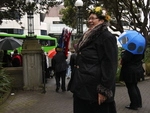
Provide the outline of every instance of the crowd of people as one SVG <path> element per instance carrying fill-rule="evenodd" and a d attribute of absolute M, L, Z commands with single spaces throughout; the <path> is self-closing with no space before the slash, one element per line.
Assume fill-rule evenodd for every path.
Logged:
<path fill-rule="evenodd" d="M 15 49 L 11 55 L 11 53 L 9 54 L 7 50 L 4 50 L 0 53 L 2 54 L 1 57 L 2 61 L 1 59 L 2 67 L 18 67 L 22 66 L 22 55 L 17 52 L 19 51 Z"/>
<path fill-rule="evenodd" d="M 107 28 L 108 23 L 109 19 L 109 17 L 107 14 L 107 18 L 100 13 L 95 12 L 98 10 L 103 10 L 99 7 L 97 7 L 97 9 L 91 11 L 89 15 L 88 21 L 88 25 L 89 29 L 83 35 L 80 39 L 75 49 L 76 50 L 76 54 L 71 55 L 70 60 L 70 64 L 69 62 L 71 69 L 71 78 L 67 88 L 67 90 L 72 92 L 73 94 L 73 112 L 76 113 L 116 113 L 115 100 L 114 101 L 115 87 L 115 79 L 117 68 L 118 61 L 117 57 L 118 55 L 118 51 L 117 42 L 115 36 L 110 33 Z M 65 83 L 65 79 L 68 66 L 66 61 L 66 57 L 64 53 L 62 48 L 56 48 L 57 53 L 56 54 L 52 59 L 52 66 L 55 74 L 56 84 L 56 91 L 57 93 L 61 87 L 62 91 L 66 91 Z M 60 78 L 62 83 L 60 86 Z"/>
<path fill-rule="evenodd" d="M 107 27 L 110 17 L 105 10 L 100 7 L 97 7 L 90 11 L 89 12 L 89 16 L 87 20 L 89 29 L 81 36 L 76 46 L 73 51 L 66 56 L 63 48 L 58 46 L 55 48 L 56 52 L 55 56 L 50 60 L 51 64 L 50 66 L 46 55 L 44 55 L 46 78 L 50 78 L 50 71 L 53 71 L 56 82 L 56 90 L 57 94 L 61 90 L 62 92 L 69 91 L 73 92 L 73 113 L 117 113 L 116 108 L 115 99 L 114 101 L 115 91 L 116 75 L 118 63 L 118 49 L 116 37 L 110 32 L 109 32 Z M 128 92 L 130 100 L 131 101 L 128 106 L 124 106 L 129 109 L 136 110 L 142 107 L 142 99 L 139 88 L 138 88 L 137 84 L 141 76 L 144 73 L 142 65 L 142 59 L 144 58 L 143 54 L 135 55 L 130 52 L 126 50 L 122 54 L 121 59 L 122 57 L 122 64 L 120 76 L 120 79 L 125 82 Z M 16 49 L 13 55 L 8 55 L 6 50 L 4 51 L 3 62 L 3 67 L 7 67 L 12 66 L 17 67 L 22 65 L 22 58 Z M 70 80 L 66 88 L 66 77 L 71 79 Z"/>
<path fill-rule="evenodd" d="M 107 28 L 110 18 L 105 9 L 102 9 L 101 7 L 97 7 L 90 11 L 89 16 L 87 20 L 89 29 L 80 37 L 78 42 L 74 49 L 77 50 L 69 56 L 69 63 L 64 53 L 62 48 L 56 48 L 57 53 L 52 60 L 52 69 L 54 70 L 56 82 L 56 92 L 59 92 L 60 88 L 64 91 L 66 91 L 65 80 L 66 74 L 67 76 L 68 64 L 70 67 L 71 77 L 69 83 L 67 87 L 67 91 L 71 91 L 73 94 L 73 113 L 117 113 L 116 106 L 114 98 L 115 94 L 115 83 L 118 64 L 118 50 L 116 37 L 111 33 L 109 32 Z M 122 54 L 121 59 L 122 57 L 122 66 L 120 76 L 120 80 L 125 82 L 126 86 L 128 90 L 130 101 L 129 105 L 125 106 L 125 108 L 133 110 L 137 110 L 142 107 L 142 99 L 139 88 L 138 88 L 137 84 L 144 72 L 142 65 L 142 61 L 144 57 L 143 54 L 136 55 L 126 50 Z"/>

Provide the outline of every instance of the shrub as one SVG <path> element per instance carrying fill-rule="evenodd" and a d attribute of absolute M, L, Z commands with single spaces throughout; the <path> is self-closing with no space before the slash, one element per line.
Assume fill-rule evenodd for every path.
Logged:
<path fill-rule="evenodd" d="M 0 98 L 3 98 L 3 95 L 11 90 L 11 82 L 12 80 L 10 76 L 4 71 L 6 70 L 0 69 Z"/>
<path fill-rule="evenodd" d="M 150 47 L 149 45 L 146 49 L 145 53 L 145 57 L 143 61 L 145 63 L 146 69 L 146 75 L 149 76 L 150 74 Z"/>

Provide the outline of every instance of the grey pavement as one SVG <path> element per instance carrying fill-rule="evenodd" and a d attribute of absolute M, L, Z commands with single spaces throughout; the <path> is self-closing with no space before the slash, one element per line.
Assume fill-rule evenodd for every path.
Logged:
<path fill-rule="evenodd" d="M 15 94 L 15 95 L 8 96 L 10 97 L 1 105 L 0 106 L 0 113 L 73 113 L 73 106 L 72 101 L 73 103 L 72 93 L 70 92 L 61 92 L 61 91 L 58 93 L 55 92 L 55 82 L 54 77 L 53 79 L 49 79 L 47 84 L 46 85 L 46 93 L 44 94 L 40 92 L 42 91 L 27 91 L 19 90 L 14 92 Z M 123 85 L 117 85 L 116 88 L 116 92 L 115 97 L 117 112 L 120 113 L 150 113 L 150 79 L 138 83 L 138 85 L 140 89 L 143 101 L 143 107 L 137 110 L 129 110 L 124 107 L 129 104 L 129 98 L 128 96 L 126 87 Z M 67 78 L 67 82 L 69 81 Z"/>

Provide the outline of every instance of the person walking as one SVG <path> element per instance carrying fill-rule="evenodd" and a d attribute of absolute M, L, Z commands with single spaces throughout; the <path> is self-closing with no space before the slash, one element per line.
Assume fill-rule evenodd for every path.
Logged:
<path fill-rule="evenodd" d="M 66 57 L 64 53 L 62 48 L 57 47 L 56 50 L 56 54 L 52 59 L 52 69 L 54 70 L 56 83 L 56 92 L 58 92 L 60 88 L 60 86 L 63 92 L 66 91 L 66 85 L 65 81 L 66 77 L 66 73 L 68 66 L 67 62 L 66 61 Z M 60 78 L 61 80 L 61 85 L 60 82 Z"/>
<path fill-rule="evenodd" d="M 141 64 L 143 57 L 144 59 L 144 53 L 142 54 L 134 54 L 126 50 L 121 54 L 122 61 L 122 65 L 120 75 L 120 80 L 124 81 L 126 85 L 128 92 L 128 93 L 130 100 L 131 103 L 129 105 L 125 106 L 126 108 L 134 110 L 138 110 L 137 109 L 142 107 L 142 100 L 140 91 L 137 85 L 138 81 L 140 81 L 141 75 L 143 75 L 144 71 L 142 66 L 142 62 Z"/>
<path fill-rule="evenodd" d="M 109 32 L 107 28 L 110 17 L 107 13 L 106 10 L 101 7 L 94 7 L 96 8 L 89 10 L 88 25 L 89 29 L 85 32 L 78 42 L 76 50 L 77 50 L 76 63 L 76 65 L 73 72 L 73 76 L 71 85 L 70 90 L 73 94 L 73 112 L 76 113 L 116 113 L 116 107 L 114 98 L 115 94 L 115 79 L 116 75 L 118 58 L 117 59 L 118 54 L 118 50 L 116 37 L 111 33 Z"/>

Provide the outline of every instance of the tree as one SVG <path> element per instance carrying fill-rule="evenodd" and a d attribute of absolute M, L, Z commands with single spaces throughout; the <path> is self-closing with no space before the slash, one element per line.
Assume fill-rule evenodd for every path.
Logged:
<path fill-rule="evenodd" d="M 63 2 L 58 2 L 55 0 L 41 0 L 40 2 L 36 2 L 40 0 L 1 0 L 0 3 L 0 24 L 1 24 L 3 19 L 13 19 L 18 20 L 30 10 L 33 10 L 35 14 L 36 13 L 39 13 L 44 10 L 48 10 L 49 7 L 53 7 L 53 6 L 61 4 Z M 27 2 L 30 1 L 32 2 Z"/>
<path fill-rule="evenodd" d="M 131 29 L 136 30 L 140 32 L 147 38 L 147 39 L 149 43 L 150 39 L 148 37 L 148 33 L 150 30 L 150 26 L 148 26 L 148 19 L 150 11 L 150 0 L 144 1 L 146 0 L 101 0 L 106 8 L 107 9 L 111 12 L 113 16 L 115 21 L 111 21 L 111 26 L 113 26 L 116 28 L 112 30 L 115 30 L 120 31 L 122 33 L 124 31 L 122 23 L 122 20 L 126 20 L 129 24 L 128 24 Z M 109 4 L 109 5 L 106 4 L 110 3 Z M 142 17 L 143 15 L 143 19 Z"/>
<path fill-rule="evenodd" d="M 65 8 L 60 11 L 61 12 L 59 13 L 63 15 L 62 20 L 65 24 L 73 28 L 77 28 L 76 27 L 77 22 L 76 24 L 77 17 L 76 14 L 77 16 L 76 11 L 77 13 L 77 7 L 75 7 L 75 4 L 74 6 L 76 0 L 64 0 L 64 6 Z M 91 4 L 93 3 L 89 0 L 81 0 L 85 3 L 84 4 L 82 8 L 83 13 L 84 15 L 84 19 L 86 19 L 88 15 L 88 8 L 89 4 Z"/>
<path fill-rule="evenodd" d="M 148 26 L 148 16 L 150 12 L 150 0 L 147 0 L 145 3 L 145 0 L 87 0 L 83 0 L 84 3 L 83 10 L 84 15 L 84 19 L 86 19 L 88 14 L 87 15 L 88 11 L 90 5 L 97 6 L 99 5 L 105 7 L 111 15 L 112 19 L 110 22 L 110 28 L 114 31 L 119 31 L 120 33 L 124 32 L 125 29 L 124 28 L 122 22 L 125 21 L 127 22 L 129 27 L 140 32 L 145 36 L 148 41 L 150 41 L 150 37 L 148 37 L 148 33 L 150 30 L 150 26 Z M 72 13 L 76 13 L 76 9 L 74 5 L 74 4 L 76 0 L 64 0 L 64 5 L 65 7 L 66 8 L 61 11 L 61 14 L 63 14 L 63 19 L 62 19 L 66 25 L 68 25 L 74 28 L 76 27 L 76 15 Z M 143 15 L 143 19 L 142 21 L 141 15 Z"/>

